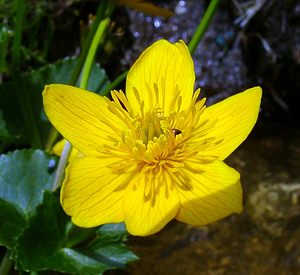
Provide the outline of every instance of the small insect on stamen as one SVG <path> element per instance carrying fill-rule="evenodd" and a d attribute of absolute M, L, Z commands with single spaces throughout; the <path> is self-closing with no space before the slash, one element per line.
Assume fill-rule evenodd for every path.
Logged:
<path fill-rule="evenodd" d="M 183 132 L 177 129 L 172 129 L 172 131 L 174 135 L 175 136 L 176 136 L 182 133 Z"/>

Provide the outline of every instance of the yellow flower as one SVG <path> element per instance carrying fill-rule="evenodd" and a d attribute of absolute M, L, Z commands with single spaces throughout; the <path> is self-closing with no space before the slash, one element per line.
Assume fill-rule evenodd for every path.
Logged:
<path fill-rule="evenodd" d="M 242 210 L 242 192 L 239 173 L 225 164 L 223 160 L 245 140 L 257 120 L 262 90 L 258 87 L 251 88 L 205 109 L 204 100 L 197 101 L 200 91 L 193 92 L 195 78 L 193 62 L 184 41 L 172 44 L 164 40 L 159 40 L 144 51 L 129 71 L 126 83 L 126 95 L 121 91 L 112 91 L 112 100 L 78 88 L 57 84 L 46 86 L 43 93 L 45 111 L 51 122 L 61 133 L 83 156 L 70 161 L 61 191 L 61 202 L 64 209 L 76 225 L 83 227 L 92 227 L 107 223 L 116 223 L 124 221 L 129 232 L 134 235 L 148 235 L 159 231 L 173 218 L 192 225 L 205 225 Z"/>
<path fill-rule="evenodd" d="M 168 17 L 172 16 L 173 14 L 171 11 L 164 9 L 154 5 L 154 4 L 147 2 L 143 0 L 115 0 L 118 5 L 128 5 L 128 6 L 137 10 L 153 16 L 157 16 Z"/>

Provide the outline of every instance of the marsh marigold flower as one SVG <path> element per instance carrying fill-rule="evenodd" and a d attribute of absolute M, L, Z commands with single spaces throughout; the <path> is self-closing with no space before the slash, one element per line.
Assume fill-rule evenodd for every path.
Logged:
<path fill-rule="evenodd" d="M 128 231 L 134 235 L 148 235 L 159 231 L 173 218 L 192 225 L 205 225 L 242 210 L 242 192 L 239 173 L 225 164 L 223 160 L 245 140 L 257 120 L 261 96 L 261 88 L 254 87 L 211 106 L 205 107 L 205 99 L 197 101 L 200 89 L 193 93 L 195 77 L 193 62 L 184 41 L 172 44 L 164 40 L 159 40 L 144 51 L 129 71 L 126 82 L 126 95 L 121 91 L 112 91 L 112 100 L 78 88 L 57 84 L 46 86 L 43 93 L 45 111 L 51 122 L 72 145 L 80 152 L 81 156 L 72 160 L 66 170 L 66 175 L 61 191 L 61 204 L 76 225 L 83 227 L 92 227 L 107 223 L 125 222 Z"/>

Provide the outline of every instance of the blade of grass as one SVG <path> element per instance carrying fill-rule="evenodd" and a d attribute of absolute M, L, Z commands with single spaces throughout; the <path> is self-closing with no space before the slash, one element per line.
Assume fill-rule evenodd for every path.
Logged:
<path fill-rule="evenodd" d="M 25 0 L 15 0 L 15 7 L 16 11 L 15 24 L 14 35 L 12 49 L 12 65 L 14 69 L 17 68 L 19 69 L 20 61 L 20 53 L 21 41 L 23 25 L 24 17 L 25 17 L 26 5 Z"/>
<path fill-rule="evenodd" d="M 80 88 L 86 88 L 87 86 L 91 70 L 95 56 L 97 50 L 100 43 L 102 43 L 105 35 L 106 30 L 111 20 L 107 17 L 101 21 L 100 22 L 97 29 L 91 44 L 84 64 L 82 76 L 80 86 Z"/>
<path fill-rule="evenodd" d="M 212 18 L 213 18 L 218 6 L 220 1 L 218 0 L 212 0 L 209 5 L 206 11 L 197 28 L 191 40 L 188 45 L 189 50 L 191 54 L 192 56 L 203 37 L 207 29 L 211 22 Z"/>
<path fill-rule="evenodd" d="M 128 72 L 129 71 L 125 71 L 117 77 L 111 84 L 107 86 L 105 90 L 102 92 L 101 93 L 102 96 L 108 96 L 110 91 L 112 90 L 125 80 L 127 76 Z"/>
<path fill-rule="evenodd" d="M 99 1 L 101 2 L 98 8 L 96 15 L 96 17 L 88 34 L 87 38 L 86 38 L 77 64 L 72 74 L 71 78 L 69 82 L 70 85 L 76 85 L 78 79 L 88 52 L 94 36 L 97 30 L 99 24 L 102 19 L 104 18 L 106 9 L 107 9 L 107 1 Z"/>

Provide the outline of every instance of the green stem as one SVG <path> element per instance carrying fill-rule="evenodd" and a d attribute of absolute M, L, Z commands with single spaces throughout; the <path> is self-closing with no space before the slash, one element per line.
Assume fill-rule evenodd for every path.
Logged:
<path fill-rule="evenodd" d="M 80 84 L 80 88 L 84 89 L 87 87 L 88 81 L 93 63 L 94 58 L 100 41 L 102 40 L 105 33 L 105 31 L 110 21 L 109 18 L 104 18 L 104 19 L 100 21 L 99 25 L 95 34 L 92 41 L 90 49 L 88 52 L 85 63 L 83 68 L 81 81 Z M 52 189 L 55 190 L 59 187 L 60 187 L 63 181 L 65 168 L 67 166 L 68 160 L 69 157 L 72 149 L 72 145 L 68 142 L 66 142 L 58 166 L 54 180 Z"/>
<path fill-rule="evenodd" d="M 57 139 L 59 135 L 58 131 L 53 127 L 52 127 L 50 131 L 49 135 L 46 142 L 45 149 L 46 152 L 50 153 L 54 143 Z"/>
<path fill-rule="evenodd" d="M 63 149 L 62 154 L 60 158 L 55 176 L 52 188 L 53 192 L 54 191 L 59 187 L 60 187 L 63 181 L 65 175 L 64 170 L 65 172 L 65 168 L 68 162 L 69 157 L 71 152 L 72 146 L 67 140 Z"/>
<path fill-rule="evenodd" d="M 188 45 L 189 50 L 192 55 L 195 51 L 198 45 L 202 39 L 212 19 L 213 18 L 219 4 L 219 0 L 212 0 L 209 5 L 206 11 L 197 28 L 191 40 Z"/>
<path fill-rule="evenodd" d="M 11 251 L 7 250 L 2 260 L 0 267 L 0 274 L 3 275 L 7 275 L 11 274 L 11 270 L 13 266 L 13 262 L 10 258 Z"/>
<path fill-rule="evenodd" d="M 15 26 L 13 43 L 12 48 L 12 62 L 13 70 L 15 71 L 19 69 L 20 61 L 20 57 L 21 39 L 22 35 L 23 21 L 25 14 L 25 0 L 15 0 L 16 10 L 16 19 Z"/>
<path fill-rule="evenodd" d="M 69 82 L 70 85 L 76 85 L 78 79 L 81 71 L 88 52 L 91 44 L 95 35 L 98 26 L 100 22 L 104 17 L 107 6 L 107 1 L 101 1 L 101 2 L 97 11 L 96 17 L 94 21 L 87 37 L 85 40 L 79 59 L 73 72 L 71 78 Z"/>
<path fill-rule="evenodd" d="M 104 18 L 99 24 L 96 32 L 93 39 L 90 47 L 84 64 L 80 87 L 85 89 L 87 86 L 92 66 L 96 52 L 100 43 L 103 42 L 105 32 L 109 23 L 110 23 L 110 19 L 108 18 Z"/>
<path fill-rule="evenodd" d="M 110 91 L 112 90 L 125 80 L 127 76 L 128 72 L 129 71 L 126 71 L 124 72 L 117 77 L 111 84 L 107 86 L 103 92 L 100 94 L 103 96 L 108 96 Z"/>

